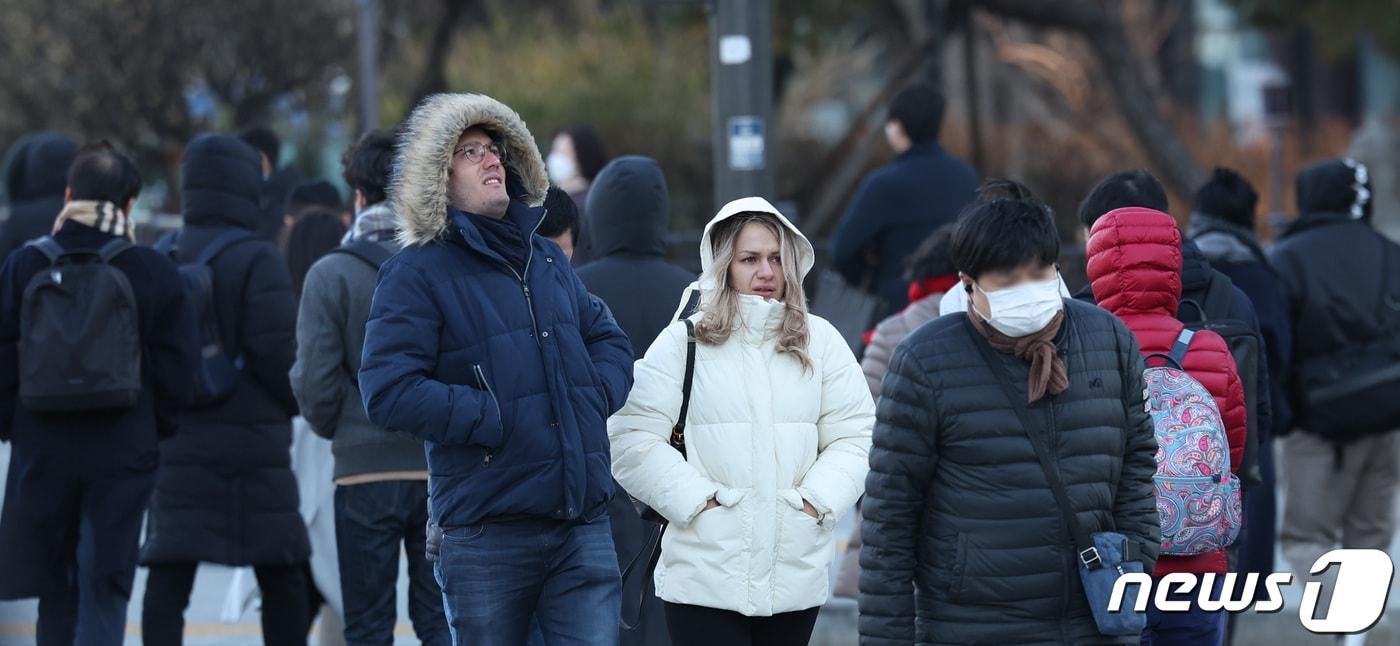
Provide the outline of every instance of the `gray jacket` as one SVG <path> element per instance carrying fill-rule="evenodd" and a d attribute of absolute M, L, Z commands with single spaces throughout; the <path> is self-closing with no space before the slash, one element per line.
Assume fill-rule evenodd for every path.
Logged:
<path fill-rule="evenodd" d="M 377 281 L 377 273 L 373 267 L 359 258 L 344 253 L 331 253 L 316 262 L 309 271 L 305 281 L 297 325 L 297 355 L 290 374 L 293 388 L 302 414 L 317 434 L 332 440 L 335 459 L 334 478 L 398 471 L 426 471 L 427 467 L 421 440 L 405 434 L 386 431 L 372 424 L 367 418 L 356 379 L 360 366 L 366 324 Z M 399 250 L 393 241 L 380 242 L 391 251 Z"/>

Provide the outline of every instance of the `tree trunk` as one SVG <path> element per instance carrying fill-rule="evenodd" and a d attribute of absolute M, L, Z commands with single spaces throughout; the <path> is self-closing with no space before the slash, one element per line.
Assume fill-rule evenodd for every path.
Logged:
<path fill-rule="evenodd" d="M 422 73 L 413 93 L 413 106 L 429 95 L 447 91 L 447 82 L 445 76 L 445 62 L 450 50 L 459 23 L 469 4 L 475 4 L 470 0 L 443 0 L 444 14 L 434 31 L 429 45 L 427 59 Z"/>
<path fill-rule="evenodd" d="M 969 0 L 975 5 L 1002 16 L 1038 26 L 1058 28 L 1080 35 L 1088 42 L 1106 76 L 1118 108 L 1150 163 L 1166 186 L 1178 195 L 1189 196 L 1206 180 L 1207 173 L 1181 141 L 1180 136 L 1157 109 L 1164 92 L 1143 70 L 1148 63 L 1142 60 L 1131 47 L 1120 17 L 1109 13 L 1104 3 L 1087 0 Z"/>

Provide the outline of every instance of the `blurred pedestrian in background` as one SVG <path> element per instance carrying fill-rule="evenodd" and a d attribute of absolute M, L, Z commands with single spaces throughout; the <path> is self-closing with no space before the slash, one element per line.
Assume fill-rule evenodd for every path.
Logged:
<path fill-rule="evenodd" d="M 64 206 L 64 193 L 68 172 L 79 147 L 67 136 L 56 132 L 45 131 L 25 135 L 11 145 L 0 165 L 0 201 L 8 208 L 8 217 L 0 226 L 0 261 L 28 241 L 50 233 L 55 219 Z"/>
<path fill-rule="evenodd" d="M 573 199 L 579 211 L 581 241 L 572 264 L 577 267 L 592 261 L 595 257 L 590 231 L 591 223 L 587 206 L 589 193 L 597 175 L 610 159 L 607 148 L 599 134 L 591 125 L 579 124 L 558 130 L 551 139 L 550 149 L 546 161 L 546 167 L 551 183 L 565 190 Z"/>
<path fill-rule="evenodd" d="M 938 140 L 946 105 L 944 95 L 931 85 L 919 82 L 900 91 L 890 104 L 884 130 L 886 140 L 898 156 L 890 164 L 869 174 L 854 195 L 831 240 L 832 264 L 849 283 L 883 299 L 884 315 L 900 311 L 908 304 L 908 286 L 903 276 L 906 259 L 935 228 L 955 221 L 961 208 L 973 200 L 979 182 L 974 169 L 944 151 Z"/>
<path fill-rule="evenodd" d="M 0 437 L 13 443 L 0 530 L 0 599 L 39 596 L 37 644 L 119 644 L 125 639 L 128 602 L 136 570 L 141 523 L 156 477 L 159 441 L 177 433 L 177 410 L 189 402 L 197 354 L 195 323 L 176 267 L 154 250 L 133 246 L 134 231 L 128 214 L 143 184 L 135 162 L 104 141 L 81 148 L 68 172 L 63 207 L 49 237 L 11 253 L 0 270 Z M 82 273 L 83 265 L 56 264 L 54 254 L 101 251 L 107 258 L 93 262 L 113 268 L 123 276 L 131 297 L 112 300 Z M 92 372 L 103 367 L 121 369 L 134 357 L 138 364 L 133 397 L 121 405 L 85 407 L 114 383 Z M 70 398 L 60 411 L 37 405 L 50 376 L 61 379 Z M 45 293 L 62 296 L 61 285 L 75 301 L 67 319 L 47 322 Z M 66 385 L 74 381 L 92 386 L 76 389 Z M 82 336 L 57 332 L 80 329 Z M 46 284 L 40 274 L 58 281 Z"/>

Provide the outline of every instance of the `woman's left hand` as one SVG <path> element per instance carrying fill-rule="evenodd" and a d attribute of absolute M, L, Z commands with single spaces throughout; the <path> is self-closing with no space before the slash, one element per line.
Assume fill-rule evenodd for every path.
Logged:
<path fill-rule="evenodd" d="M 804 499 L 803 502 L 803 507 L 802 511 L 814 519 L 820 519 L 820 516 L 815 507 L 811 503 Z"/>

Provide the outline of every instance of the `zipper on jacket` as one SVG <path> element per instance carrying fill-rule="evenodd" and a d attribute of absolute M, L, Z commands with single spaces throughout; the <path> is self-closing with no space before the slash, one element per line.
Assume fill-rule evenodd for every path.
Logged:
<path fill-rule="evenodd" d="M 542 347 L 542 342 L 529 286 L 525 278 L 533 258 L 533 244 L 532 239 L 549 213 L 546 207 L 541 217 L 524 240 L 527 250 L 526 260 L 523 275 L 503 259 L 496 260 L 502 265 L 514 276 L 521 285 L 527 308 L 531 321 L 533 335 L 537 344 Z M 478 378 L 491 396 L 496 406 L 498 417 L 503 423 L 501 446 L 504 447 L 508 439 L 503 417 L 501 416 L 499 402 L 490 386 L 486 381 L 479 364 L 473 364 Z M 494 453 L 488 450 L 483 462 L 483 466 L 488 466 L 493 458 Z M 484 254 L 488 258 L 494 259 L 490 254 Z"/>
<path fill-rule="evenodd" d="M 480 363 L 473 364 L 473 369 L 479 385 L 490 396 L 492 401 L 495 406 L 498 417 L 504 424 L 498 400 L 485 376 Z M 483 461 L 483 466 L 489 466 L 494 456 L 494 452 L 488 449 Z"/>
<path fill-rule="evenodd" d="M 1048 423 L 1045 435 L 1045 444 L 1050 454 L 1050 464 L 1060 478 L 1062 484 L 1064 483 L 1063 474 L 1059 466 L 1057 435 L 1055 431 L 1056 421 L 1054 407 L 1057 396 L 1048 394 L 1043 399 L 1047 412 Z M 1077 562 L 1065 576 L 1065 585 L 1064 590 L 1060 597 L 1060 616 L 1063 617 L 1068 610 L 1068 600 L 1073 587 L 1070 579 L 1079 577 Z M 1074 545 L 1075 538 L 1069 527 L 1065 527 L 1061 530 L 1069 540 L 1069 544 Z M 1072 504 L 1073 500 L 1069 498 L 1068 485 L 1065 485 L 1065 498 Z M 1077 516 L 1075 509 L 1066 510 L 1072 515 Z M 1070 550 L 1071 554 L 1077 554 L 1078 546 Z"/>

